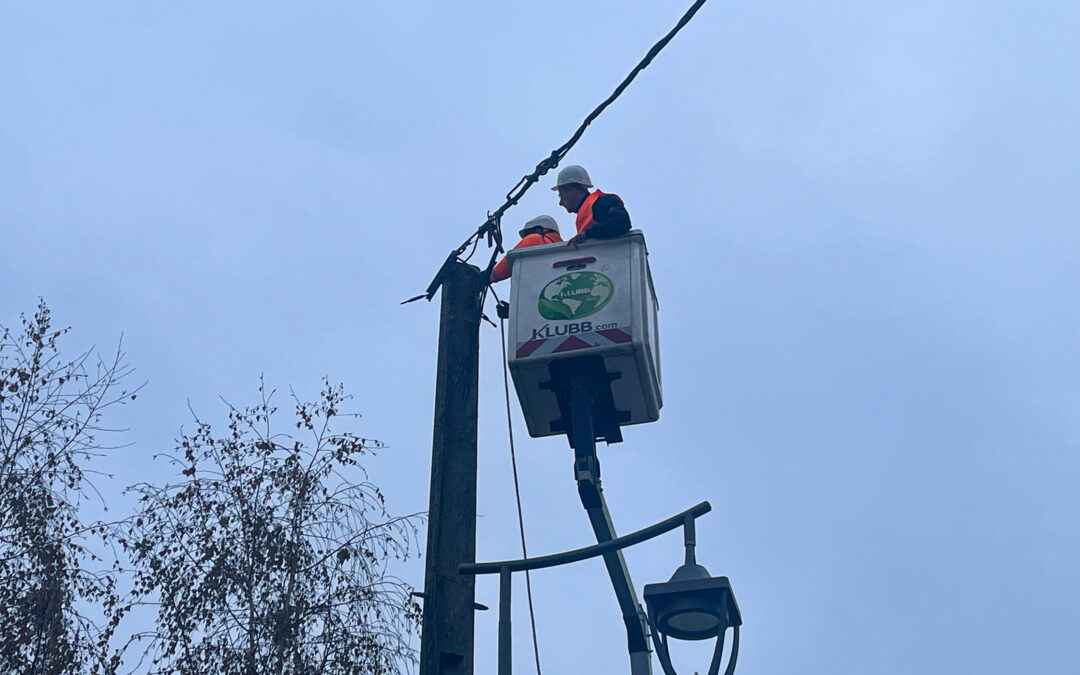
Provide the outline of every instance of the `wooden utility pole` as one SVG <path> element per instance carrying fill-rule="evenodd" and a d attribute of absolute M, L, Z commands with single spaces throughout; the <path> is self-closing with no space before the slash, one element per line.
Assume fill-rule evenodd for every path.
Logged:
<path fill-rule="evenodd" d="M 482 309 L 480 299 L 484 280 L 476 267 L 454 260 L 448 262 L 440 273 L 442 290 L 435 403 L 420 663 L 420 675 L 473 675 L 475 577 L 458 574 L 459 565 L 475 562 L 477 479 L 477 434 L 479 331 Z"/>

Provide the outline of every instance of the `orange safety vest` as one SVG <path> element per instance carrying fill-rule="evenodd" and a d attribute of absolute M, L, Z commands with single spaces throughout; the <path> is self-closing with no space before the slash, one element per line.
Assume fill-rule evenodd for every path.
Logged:
<path fill-rule="evenodd" d="M 527 235 L 513 247 L 515 249 L 559 242 L 563 241 L 557 231 L 544 228 L 539 232 L 534 232 Z M 495 265 L 490 276 L 490 283 L 495 283 L 506 279 L 511 276 L 511 270 L 507 258 L 505 257 Z"/>
<path fill-rule="evenodd" d="M 586 197 L 579 208 L 576 217 L 576 228 L 579 235 L 596 224 L 592 211 L 593 206 L 596 200 L 604 194 L 598 188 Z M 610 195 L 618 199 L 621 204 L 622 202 L 621 198 L 616 195 Z"/>

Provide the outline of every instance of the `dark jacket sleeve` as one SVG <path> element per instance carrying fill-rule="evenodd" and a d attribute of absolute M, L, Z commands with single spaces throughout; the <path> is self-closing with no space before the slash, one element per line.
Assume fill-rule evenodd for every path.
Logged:
<path fill-rule="evenodd" d="M 610 194 L 604 194 L 597 198 L 592 207 L 592 213 L 595 224 L 584 232 L 587 239 L 610 238 L 616 237 L 626 233 L 631 227 L 630 219 L 625 207 L 617 195 Z"/>

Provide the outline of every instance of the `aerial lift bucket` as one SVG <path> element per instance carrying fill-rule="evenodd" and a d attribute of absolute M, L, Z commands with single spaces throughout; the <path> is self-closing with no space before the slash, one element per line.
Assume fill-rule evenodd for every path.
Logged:
<path fill-rule="evenodd" d="M 595 437 L 610 443 L 622 441 L 620 426 L 657 421 L 662 402 L 657 317 L 658 308 L 649 267 L 645 239 L 641 232 L 633 229 L 623 237 L 588 241 L 575 248 L 560 243 L 511 250 L 509 254 L 512 276 L 510 307 L 509 366 L 530 436 L 537 437 L 567 433 L 571 428 L 570 383 L 573 378 L 590 381 Z"/>

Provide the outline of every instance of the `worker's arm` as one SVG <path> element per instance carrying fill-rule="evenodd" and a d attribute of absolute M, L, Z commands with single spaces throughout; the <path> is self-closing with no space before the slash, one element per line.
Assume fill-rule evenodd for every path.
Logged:
<path fill-rule="evenodd" d="M 561 239 L 557 231 L 547 230 L 540 232 L 534 232 L 527 235 L 513 247 L 515 249 L 541 245 L 551 243 L 560 242 Z M 511 270 L 506 256 L 494 266 L 491 274 L 489 283 L 496 283 L 511 277 Z"/>
<path fill-rule="evenodd" d="M 492 270 L 489 283 L 496 283 L 511 277 L 511 271 L 506 257 L 503 257 L 494 267 Z"/>
<path fill-rule="evenodd" d="M 631 227 L 630 219 L 625 207 L 617 195 L 604 194 L 597 198 L 592 207 L 592 213 L 595 224 L 587 229 L 583 233 L 586 239 L 600 239 L 613 238 L 626 233 Z"/>

